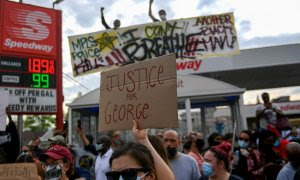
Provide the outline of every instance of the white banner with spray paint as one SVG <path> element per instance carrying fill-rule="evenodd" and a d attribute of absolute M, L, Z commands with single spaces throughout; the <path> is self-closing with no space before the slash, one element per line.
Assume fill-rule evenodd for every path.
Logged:
<path fill-rule="evenodd" d="M 236 31 L 234 24 L 234 20 L 233 13 L 225 13 L 216 15 L 195 17 L 191 18 L 165 21 L 145 24 L 121 28 L 116 30 L 109 30 L 80 35 L 69 37 L 70 52 L 73 71 L 74 76 L 107 70 L 121 66 L 125 64 L 132 63 L 172 53 L 176 53 L 177 59 L 201 59 L 214 56 L 234 55 L 239 53 L 239 48 Z"/>

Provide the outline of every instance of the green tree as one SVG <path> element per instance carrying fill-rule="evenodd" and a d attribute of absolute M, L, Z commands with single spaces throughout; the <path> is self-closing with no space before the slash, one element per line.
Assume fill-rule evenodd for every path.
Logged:
<path fill-rule="evenodd" d="M 47 130 L 51 127 L 55 125 L 56 120 L 55 116 L 43 115 L 33 115 L 35 116 L 30 115 L 32 116 L 27 116 L 24 122 L 24 129 L 28 129 L 33 132 L 39 131 L 43 131 Z"/>

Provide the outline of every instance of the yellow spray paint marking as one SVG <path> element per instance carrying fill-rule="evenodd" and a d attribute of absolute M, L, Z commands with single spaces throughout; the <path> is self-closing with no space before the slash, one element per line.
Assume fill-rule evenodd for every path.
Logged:
<path fill-rule="evenodd" d="M 114 44 L 115 46 L 115 42 L 117 39 L 117 37 L 115 33 L 113 32 L 105 32 L 101 34 L 97 34 L 96 36 L 96 40 L 95 41 L 99 44 L 99 48 L 101 52 L 108 52 L 114 49 L 115 48 Z"/>

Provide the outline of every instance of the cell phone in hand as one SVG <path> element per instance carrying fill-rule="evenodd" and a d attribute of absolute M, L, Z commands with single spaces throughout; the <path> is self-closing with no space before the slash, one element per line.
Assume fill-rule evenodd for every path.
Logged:
<path fill-rule="evenodd" d="M 81 119 L 77 120 L 77 126 L 80 130 L 81 128 L 81 120 L 79 120 Z"/>

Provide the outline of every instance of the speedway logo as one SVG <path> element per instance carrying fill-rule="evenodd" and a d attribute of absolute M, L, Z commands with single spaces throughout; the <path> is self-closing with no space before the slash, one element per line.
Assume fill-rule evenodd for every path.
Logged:
<path fill-rule="evenodd" d="M 2 50 L 18 52 L 19 53 L 24 53 L 49 55 L 54 56 L 55 54 L 56 48 L 56 15 L 54 10 L 39 7 L 23 4 L 6 1 L 4 1 L 4 11 L 1 13 L 4 17 L 2 43 L 3 47 Z"/>
<path fill-rule="evenodd" d="M 49 36 L 49 30 L 47 26 L 45 26 L 51 24 L 51 18 L 47 13 L 39 11 L 33 11 L 18 9 L 16 9 L 12 11 L 11 10 L 10 17 L 11 20 L 15 26 L 8 26 L 6 29 L 7 33 L 12 37 L 23 39 L 40 41 L 43 40 L 47 39 Z M 17 25 L 21 27 L 16 27 Z"/>
<path fill-rule="evenodd" d="M 10 48 L 14 48 L 15 47 L 28 49 L 39 50 L 44 51 L 48 53 L 52 50 L 53 46 L 51 46 L 43 44 L 38 44 L 34 42 L 30 43 L 14 41 L 9 38 L 8 37 L 5 41 L 4 45 Z"/>

